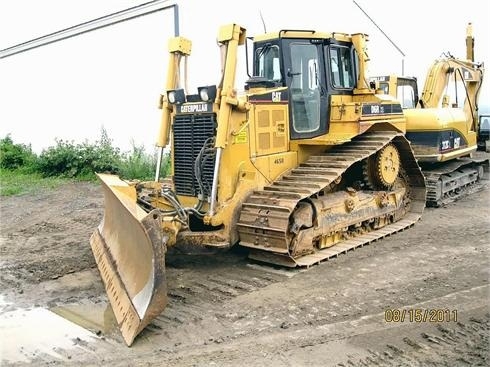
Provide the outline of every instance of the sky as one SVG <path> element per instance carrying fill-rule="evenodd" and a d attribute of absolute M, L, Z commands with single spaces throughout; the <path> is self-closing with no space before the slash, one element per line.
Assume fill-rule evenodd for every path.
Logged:
<path fill-rule="evenodd" d="M 36 154 L 55 144 L 55 138 L 78 143 L 97 140 L 103 127 L 115 145 L 124 151 L 130 150 L 133 144 L 153 150 L 161 116 L 157 106 L 160 93 L 164 92 L 168 57 L 167 43 L 174 30 L 172 11 L 163 11 L 9 57 L 0 60 L 0 139 L 10 134 L 15 143 L 30 144 Z M 198 86 L 218 83 L 220 64 L 216 36 L 220 25 L 236 23 L 247 29 L 247 36 L 264 33 L 261 14 L 267 31 L 286 29 L 311 29 L 328 32 L 365 33 L 369 35 L 370 75 L 401 74 L 403 61 L 405 75 L 416 76 L 422 88 L 427 68 L 447 50 L 456 57 L 465 57 L 466 23 L 473 22 L 476 61 L 490 62 L 490 1 L 468 0 L 456 6 L 449 6 L 446 0 L 356 0 L 362 8 L 405 55 L 405 58 L 352 1 L 310 0 L 297 1 L 251 0 L 237 2 L 217 0 L 200 1 L 177 0 L 180 12 L 179 33 L 193 42 L 189 66 L 190 88 L 197 90 Z M 133 0 L 19 0 L 0 2 L 0 49 L 145 2 Z M 479 106 L 490 106 L 490 85 L 484 82 Z M 237 89 L 241 90 L 247 78 L 242 67 L 237 78 Z M 239 55 L 244 61 L 245 55 L 243 48 Z"/>

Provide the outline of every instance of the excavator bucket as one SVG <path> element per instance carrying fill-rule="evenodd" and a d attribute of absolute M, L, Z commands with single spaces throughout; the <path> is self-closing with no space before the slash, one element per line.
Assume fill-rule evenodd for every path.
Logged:
<path fill-rule="evenodd" d="M 135 188 L 114 175 L 98 174 L 104 190 L 105 208 L 104 216 L 101 223 L 91 236 L 90 242 L 95 259 L 106 289 L 107 294 L 125 342 L 129 347 L 133 342 L 135 337 L 157 316 L 162 312 L 167 303 L 167 288 L 165 272 L 165 257 L 167 237 L 163 235 L 160 226 L 160 217 L 159 212 L 155 210 L 148 213 L 141 209 L 137 204 Z"/>

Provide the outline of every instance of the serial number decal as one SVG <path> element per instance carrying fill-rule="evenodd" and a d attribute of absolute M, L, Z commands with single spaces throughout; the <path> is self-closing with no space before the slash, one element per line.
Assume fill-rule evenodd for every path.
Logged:
<path fill-rule="evenodd" d="M 389 309 L 385 310 L 384 316 L 385 322 L 408 322 L 415 323 L 430 322 L 434 323 L 451 322 L 457 322 L 457 310 L 443 309 L 426 309 L 417 308 L 413 309 Z"/>
<path fill-rule="evenodd" d="M 284 158 L 277 158 L 274 160 L 274 164 L 283 164 L 284 162 Z"/>

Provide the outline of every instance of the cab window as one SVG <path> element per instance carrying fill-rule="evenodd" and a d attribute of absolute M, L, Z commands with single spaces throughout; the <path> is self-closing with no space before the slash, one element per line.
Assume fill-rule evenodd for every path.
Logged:
<path fill-rule="evenodd" d="M 443 99 L 445 98 L 449 101 L 449 106 L 455 108 L 464 108 L 465 103 L 467 99 L 467 94 L 465 82 L 460 79 L 457 79 L 456 82 L 452 81 L 448 83 L 448 87 L 446 89 L 446 94 L 443 94 L 439 102 L 440 107 L 443 103 Z"/>
<path fill-rule="evenodd" d="M 400 83 L 397 87 L 397 97 L 401 104 L 403 109 L 408 108 L 414 108 L 416 107 L 416 103 L 417 97 L 413 88 L 413 86 L 409 85 L 400 85 Z"/>
<path fill-rule="evenodd" d="M 330 46 L 330 62 L 331 78 L 331 82 L 334 88 L 346 89 L 350 89 L 354 88 L 355 84 L 354 71 L 354 66 L 352 53 L 350 48 L 341 46 L 332 45 L 334 46 Z"/>
<path fill-rule="evenodd" d="M 279 46 L 267 44 L 262 47 L 256 50 L 256 70 L 258 74 L 257 76 L 263 77 L 269 80 L 278 81 L 282 79 L 280 67 L 280 59 Z"/>

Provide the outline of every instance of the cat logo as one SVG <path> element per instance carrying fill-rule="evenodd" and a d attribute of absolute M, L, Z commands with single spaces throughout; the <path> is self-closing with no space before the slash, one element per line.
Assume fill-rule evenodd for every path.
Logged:
<path fill-rule="evenodd" d="M 280 102 L 281 100 L 281 92 L 274 92 L 270 93 L 272 94 L 272 102 Z"/>

